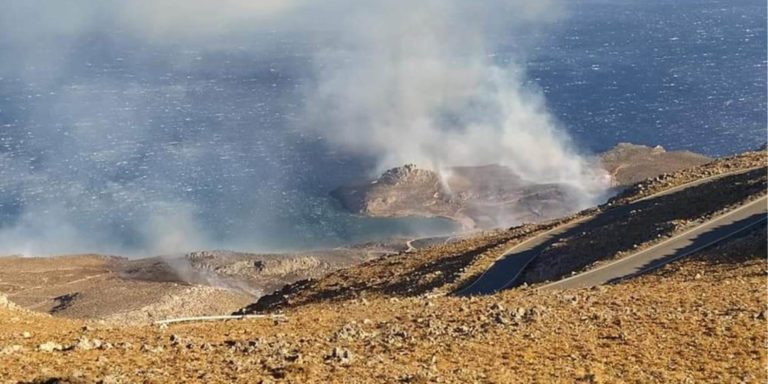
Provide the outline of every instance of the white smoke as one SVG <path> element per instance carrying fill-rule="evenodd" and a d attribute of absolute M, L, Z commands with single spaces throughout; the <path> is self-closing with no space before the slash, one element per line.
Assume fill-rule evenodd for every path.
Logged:
<path fill-rule="evenodd" d="M 598 194 L 604 187 L 602 174 L 574 149 L 566 132 L 548 112 L 541 91 L 528 83 L 522 64 L 517 62 L 525 52 L 520 52 L 504 64 L 494 62 L 494 45 L 500 32 L 491 27 L 501 20 L 532 26 L 551 20 L 557 9 L 540 5 L 533 9 L 526 6 L 528 2 L 510 1 L 478 4 L 462 1 L 390 1 L 383 5 L 375 4 L 358 13 L 347 16 L 343 22 L 344 39 L 339 48 L 321 53 L 318 68 L 319 85 L 311 96 L 312 124 L 322 120 L 321 129 L 336 142 L 349 150 L 377 155 L 382 169 L 411 162 L 437 170 L 451 166 L 501 164 L 511 168 L 524 179 L 538 183 L 559 182 L 578 186 L 588 194 Z M 503 13 L 511 9 L 518 13 Z"/>
<path fill-rule="evenodd" d="M 219 118 L 219 126 L 194 126 L 198 135 L 178 143 L 175 131 L 158 123 L 169 117 L 150 110 L 150 103 L 160 100 L 172 112 L 186 109 L 198 83 L 180 81 L 153 83 L 141 79 L 141 75 L 84 77 L 82 69 L 104 60 L 151 72 L 155 64 L 167 71 L 197 66 L 204 55 L 239 54 L 260 65 L 269 62 L 285 46 L 303 46 L 316 72 L 302 74 L 305 100 L 295 100 L 307 114 L 295 117 L 302 135 L 311 131 L 337 147 L 377 159 L 379 169 L 414 162 L 437 170 L 453 165 L 504 164 L 531 182 L 562 182 L 583 190 L 582 205 L 603 188 L 587 159 L 578 155 L 566 133 L 548 113 L 543 95 L 527 82 L 524 66 L 525 47 L 501 61 L 493 54 L 509 40 L 511 31 L 544 27 L 563 16 L 563 7 L 554 1 L 497 0 L 482 2 L 468 0 L 378 1 L 331 0 L 317 3 L 306 0 L 202 0 L 74 1 L 9 0 L 0 14 L 0 77 L 21 83 L 16 92 L 38 101 L 38 109 L 21 108 L 34 124 L 27 126 L 0 118 L 0 206 L 5 194 L 21 196 L 15 219 L 0 223 L 0 253 L 46 254 L 67 252 L 172 253 L 204 248 L 257 247 L 260 239 L 272 236 L 258 233 L 259 228 L 272 228 L 275 212 L 295 210 L 295 200 L 285 201 L 284 180 L 301 177 L 282 171 L 301 172 L 302 163 L 271 149 L 288 146 L 297 137 L 286 134 L 264 144 L 266 161 L 254 160 L 252 151 L 270 122 L 254 121 L 247 135 L 225 125 L 235 119 Z M 202 187 L 210 170 L 220 183 L 235 183 L 221 199 L 241 199 L 221 213 L 233 229 L 221 243 L 204 212 L 184 191 Z M 141 167 L 137 177 L 128 180 L 114 176 L 125 166 Z M 134 49 L 129 52 L 110 51 L 115 40 Z M 238 229 L 238 222 L 259 221 L 254 227 Z M 204 69 L 217 74 L 217 62 Z"/>
<path fill-rule="evenodd" d="M 263 26 L 272 22 L 300 6 L 305 0 L 219 0 L 215 1 L 205 0 L 135 0 L 128 2 L 117 2 L 116 12 L 119 19 L 132 28 L 133 32 L 163 42 L 169 42 L 205 40 L 230 33 Z"/>

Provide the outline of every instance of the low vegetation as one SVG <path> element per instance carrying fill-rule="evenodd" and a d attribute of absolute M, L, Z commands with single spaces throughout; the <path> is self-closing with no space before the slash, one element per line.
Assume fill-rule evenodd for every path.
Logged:
<path fill-rule="evenodd" d="M 114 383 L 187 381 L 200 382 L 376 383 L 387 382 L 419 383 L 510 382 L 766 382 L 766 292 L 765 227 L 744 237 L 666 267 L 654 273 L 617 285 L 571 291 L 541 292 L 531 289 L 517 289 L 481 298 L 430 297 L 389 298 L 368 294 L 352 300 L 320 302 L 285 311 L 286 320 L 261 319 L 218 323 L 175 325 L 170 327 L 97 325 L 8 308 L 0 309 L 0 374 L 7 382 Z"/>
<path fill-rule="evenodd" d="M 285 317 L 162 326 L 60 318 L 24 309 L 0 295 L 0 383 L 132 383 L 136 382 L 359 383 L 660 382 L 766 382 L 768 307 L 768 267 L 765 225 L 645 275 L 615 284 L 579 290 L 541 291 L 529 285 L 486 296 L 466 298 L 449 294 L 473 279 L 511 246 L 564 223 L 598 222 L 579 236 L 570 237 L 536 262 L 527 278 L 550 267 L 552 275 L 631 251 L 725 209 L 764 194 L 766 179 L 764 166 L 766 153 L 748 153 L 699 168 L 644 181 L 604 206 L 552 222 L 435 241 L 433 246 L 385 256 L 314 279 L 298 282 L 245 308 L 245 312 L 262 311 L 279 312 Z M 644 203 L 638 199 L 703 177 L 729 173 L 721 178 Z M 98 259 L 83 259 L 84 267 L 94 279 L 102 278 Z M 188 301 L 160 300 L 171 307 L 195 307 L 194 296 L 207 292 L 189 292 Z M 303 269 L 304 262 L 279 267 Z M 630 215 L 611 215 L 629 207 Z M 623 233 L 625 238 L 616 240 L 611 234 Z M 267 264 L 247 264 L 256 269 Z M 25 292 L 18 286 L 12 294 Z"/>

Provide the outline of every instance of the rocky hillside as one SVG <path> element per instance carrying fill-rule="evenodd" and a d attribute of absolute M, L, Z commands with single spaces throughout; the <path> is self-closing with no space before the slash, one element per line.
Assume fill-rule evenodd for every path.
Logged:
<path fill-rule="evenodd" d="M 483 233 L 444 244 L 438 244 L 416 252 L 393 255 L 370 261 L 354 267 L 333 272 L 321 279 L 298 282 L 263 298 L 246 308 L 245 312 L 269 311 L 327 300 L 347 300 L 363 295 L 408 296 L 447 294 L 472 281 L 488 268 L 507 249 L 561 224 L 583 219 L 583 224 L 571 231 L 573 236 L 548 246 L 540 257 L 530 267 L 523 279 L 530 283 L 553 279 L 601 261 L 610 260 L 680 233 L 730 206 L 738 205 L 766 193 L 766 174 L 764 166 L 768 160 L 767 152 L 750 152 L 740 155 L 721 159 L 696 167 L 648 179 L 626 191 L 605 205 L 541 224 L 531 224 Z M 681 190 L 647 204 L 636 204 L 629 209 L 634 213 L 617 217 L 609 213 L 618 206 L 627 206 L 653 192 L 669 190 L 692 181 L 739 171 L 743 172 L 717 179 L 693 188 Z"/>
<path fill-rule="evenodd" d="M 649 178 L 678 171 L 684 169 L 692 168 L 712 161 L 712 159 L 702 155 L 687 151 L 678 151 L 668 152 L 662 146 L 651 147 L 626 143 L 621 143 L 612 149 L 600 155 L 600 162 L 602 166 L 612 177 L 616 185 L 623 186 L 631 185 Z"/>
<path fill-rule="evenodd" d="M 165 295 L 146 306 L 100 322 L 56 317 L 25 310 L 9 303 L 49 288 L 82 292 L 82 297 L 119 301 L 141 286 L 115 286 L 106 291 L 98 281 L 118 272 L 103 265 L 122 260 L 94 256 L 71 259 L 56 265 L 45 259 L 17 260 L 0 258 L 0 280 L 9 298 L 0 302 L 0 382 L 63 383 L 199 382 L 328 383 L 357 383 L 660 382 L 766 382 L 768 301 L 766 230 L 764 225 L 652 272 L 620 283 L 588 289 L 544 291 L 531 284 L 480 297 L 458 297 L 449 294 L 478 276 L 508 248 L 563 223 L 593 219 L 619 206 L 635 204 L 645 207 L 624 220 L 595 226 L 593 231 L 563 242 L 541 262 L 577 267 L 594 262 L 594 250 L 652 245 L 654 236 L 675 234 L 678 215 L 694 222 L 723 208 L 765 193 L 766 152 L 752 152 L 642 181 L 605 205 L 553 221 L 479 233 L 430 243 L 422 249 L 404 251 L 366 261 L 357 266 L 338 270 L 318 279 L 302 280 L 249 306 L 245 312 L 267 310 L 266 317 L 224 322 L 195 323 L 164 326 L 124 324 L 123 319 L 146 312 L 167 315 L 171 310 L 195 313 L 203 306 L 223 305 L 227 300 L 210 289 L 180 284 L 180 295 Z M 292 273 L 323 263 L 323 258 L 287 259 L 283 263 L 241 255 L 214 252 L 187 255 L 183 258 L 196 270 L 212 271 L 221 276 Z M 661 190 L 672 190 L 668 197 L 643 206 L 642 197 Z M 675 188 L 694 180 L 704 180 L 694 188 Z M 131 265 L 151 277 L 149 265 Z M 159 286 L 147 285 L 136 291 L 148 293 Z M 617 233 L 638 244 L 626 245 Z M 94 286 L 90 291 L 81 289 L 86 282 Z M 602 254 L 606 261 L 618 254 Z"/>
<path fill-rule="evenodd" d="M 257 319 L 228 322 L 183 324 L 165 327 L 98 324 L 0 308 L 0 376 L 2 382 L 57 383 L 219 382 L 236 383 L 488 383 L 537 382 L 557 383 L 646 382 L 766 382 L 768 310 L 764 227 L 745 236 L 631 281 L 597 288 L 544 293 L 533 289 L 515 289 L 482 298 L 362 295 L 345 300 L 324 301 L 284 311 L 284 319 Z"/>
<path fill-rule="evenodd" d="M 97 255 L 80 255 L 40 258 L 0 257 L 0 292 L 24 308 L 64 317 L 146 322 L 175 316 L 214 315 L 231 312 L 251 302 L 262 295 L 299 280 L 320 277 L 337 269 L 351 266 L 378 256 L 386 247 L 370 245 L 351 249 L 342 249 L 283 255 L 266 255 L 219 251 L 195 252 L 177 257 L 158 257 L 139 259 L 130 259 Z"/>
<path fill-rule="evenodd" d="M 353 212 L 376 217 L 403 216 L 417 215 L 424 216 L 440 216 L 453 217 L 460 207 L 456 202 L 452 202 L 450 197 L 442 185 L 439 175 L 429 170 L 419 169 L 412 164 L 388 170 L 380 178 L 357 185 L 341 187 L 331 192 L 332 196 L 338 199 L 344 207 Z"/>
<path fill-rule="evenodd" d="M 175 274 L 164 275 L 161 269 L 146 279 L 136 275 L 130 278 L 121 275 L 120 271 L 127 259 L 95 255 L 76 255 L 70 256 L 43 258 L 0 257 L 0 292 L 23 308 L 62 317 L 97 319 L 114 318 L 129 321 L 151 321 L 178 314 L 191 314 L 200 315 L 220 313 L 245 304 L 253 300 L 253 296 L 222 287 L 198 286 L 179 280 Z M 185 301 L 195 301 L 196 305 L 170 306 L 162 304 Z"/>
<path fill-rule="evenodd" d="M 629 214 L 616 216 L 611 214 L 610 210 L 597 215 L 557 242 L 542 249 L 538 258 L 531 263 L 521 280 L 530 284 L 546 281 L 554 281 L 576 272 L 593 267 L 599 263 L 621 258 L 631 253 L 648 247 L 698 225 L 727 210 L 753 200 L 763 195 L 768 187 L 768 176 L 763 168 L 744 173 L 728 176 L 716 181 L 687 189 L 660 198 L 646 204 L 633 204 Z"/>
<path fill-rule="evenodd" d="M 121 276 L 127 279 L 137 280 L 175 281 L 190 284 L 208 285 L 242 292 L 255 297 L 271 292 L 289 283 L 299 280 L 319 277 L 337 269 L 351 266 L 378 256 L 369 254 L 366 247 L 356 249 L 338 249 L 322 251 L 314 251 L 291 254 L 260 254 L 226 251 L 202 251 L 194 252 L 178 257 L 161 257 L 122 261 L 116 268 Z"/>
<path fill-rule="evenodd" d="M 331 193 L 344 207 L 352 212 L 374 217 L 411 216 L 438 216 L 454 219 L 467 228 L 490 228 L 522 222 L 539 222 L 573 213 L 574 192 L 564 185 L 550 184 L 531 184 L 521 179 L 511 169 L 497 165 L 470 167 L 456 167 L 449 169 L 442 174 L 418 168 L 413 164 L 386 171 L 380 178 L 336 189 Z M 599 163 L 611 176 L 615 186 L 622 188 L 648 178 L 703 164 L 712 159 L 689 152 L 668 152 L 658 146 L 654 148 L 623 143 L 600 156 Z"/>

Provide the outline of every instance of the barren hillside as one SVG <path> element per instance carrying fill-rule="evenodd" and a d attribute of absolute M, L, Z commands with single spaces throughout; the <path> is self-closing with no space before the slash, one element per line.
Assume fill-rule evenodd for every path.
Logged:
<path fill-rule="evenodd" d="M 429 247 L 374 259 L 315 279 L 295 283 L 247 308 L 247 312 L 266 311 L 267 317 L 221 322 L 181 324 L 166 326 L 124 324 L 126 314 L 101 322 L 62 318 L 23 309 L 12 302 L 23 293 L 30 276 L 56 277 L 42 272 L 51 265 L 34 259 L 15 271 L 19 279 L 7 289 L 11 297 L 0 296 L 0 382 L 72 383 L 193 382 L 379 383 L 384 382 L 423 383 L 596 382 L 766 382 L 768 307 L 766 224 L 644 275 L 614 284 L 585 289 L 543 291 L 532 285 L 509 289 L 493 295 L 460 298 L 449 294 L 478 276 L 509 247 L 563 223 L 592 220 L 620 207 L 644 204 L 640 199 L 663 189 L 671 192 L 630 217 L 593 226 L 595 231 L 559 244 L 556 253 L 548 253 L 530 271 L 537 272 L 547 263 L 578 269 L 653 244 L 659 232 L 664 237 L 722 210 L 765 194 L 765 152 L 752 152 L 642 182 L 603 206 L 552 222 L 424 243 Z M 82 276 L 68 276 L 62 264 L 62 279 L 52 285 L 81 284 L 71 279 L 99 280 L 114 259 L 92 256 L 78 258 L 78 271 L 90 271 Z M 170 309 L 195 311 L 201 303 L 215 303 L 194 298 L 205 290 L 155 301 L 159 312 Z M 269 267 L 270 261 L 244 265 L 228 261 L 220 265 L 198 254 L 198 268 L 231 273 Z M 310 261 L 273 265 L 275 271 L 294 271 Z M 614 241 L 602 231 L 626 234 L 628 243 Z M 681 218 L 691 222 L 678 227 L 667 225 Z M 5 271 L 14 266 L 14 259 L 5 259 Z M 699 180 L 695 187 L 677 188 L 693 180 Z M 586 249 L 603 250 L 599 255 Z"/>
<path fill-rule="evenodd" d="M 355 267 L 334 272 L 319 280 L 304 281 L 288 286 L 248 307 L 248 311 L 269 310 L 319 301 L 353 298 L 362 294 L 373 294 L 386 296 L 434 294 L 449 293 L 475 279 L 509 248 L 561 224 L 586 219 L 585 224 L 574 231 L 571 241 L 551 245 L 524 277 L 524 281 L 533 282 L 553 279 L 599 261 L 619 257 L 685 230 L 720 211 L 762 195 L 766 189 L 766 172 L 764 167 L 767 157 L 765 152 L 751 152 L 736 156 L 717 160 L 708 164 L 649 179 L 631 187 L 622 194 L 601 207 L 584 211 L 575 215 L 540 224 L 529 224 L 505 230 L 499 230 L 432 247 L 410 254 L 398 254 L 370 261 Z M 733 172 L 737 174 L 720 178 L 693 188 L 685 189 L 649 203 L 636 203 L 631 210 L 635 213 L 618 216 L 611 214 L 613 208 L 628 205 L 655 192 L 672 189 L 690 182 Z"/>
<path fill-rule="evenodd" d="M 264 255 L 218 251 L 194 252 L 184 256 L 134 259 L 96 255 L 79 255 L 39 258 L 15 257 L 0 257 L 0 292 L 22 307 L 65 317 L 118 320 L 127 322 L 148 321 L 183 315 L 212 315 L 232 312 L 261 296 L 294 281 L 321 276 L 337 269 L 350 266 L 369 259 L 383 252 L 392 252 L 398 247 L 385 246 L 381 247 L 372 244 L 354 249 L 342 249 L 287 255 Z"/>
<path fill-rule="evenodd" d="M 376 383 L 385 382 L 503 383 L 536 381 L 549 382 L 765 382 L 767 306 L 765 228 L 760 228 L 749 235 L 668 266 L 656 272 L 618 285 L 564 292 L 540 292 L 530 289 L 509 290 L 497 295 L 471 299 L 451 297 L 384 297 L 370 294 L 343 301 L 324 301 L 285 311 L 286 319 L 279 321 L 264 319 L 158 327 L 96 325 L 0 307 L 0 376 L 5 382 L 110 383 L 187 381 L 198 382 Z"/>

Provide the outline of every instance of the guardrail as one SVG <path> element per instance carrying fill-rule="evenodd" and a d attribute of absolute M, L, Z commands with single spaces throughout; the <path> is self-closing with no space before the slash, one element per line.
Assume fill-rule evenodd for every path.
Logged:
<path fill-rule="evenodd" d="M 285 319 L 285 315 L 224 315 L 220 316 L 207 316 L 193 317 L 175 318 L 157 321 L 154 322 L 155 325 L 164 325 L 187 322 L 210 321 L 238 320 L 251 319 Z"/>

